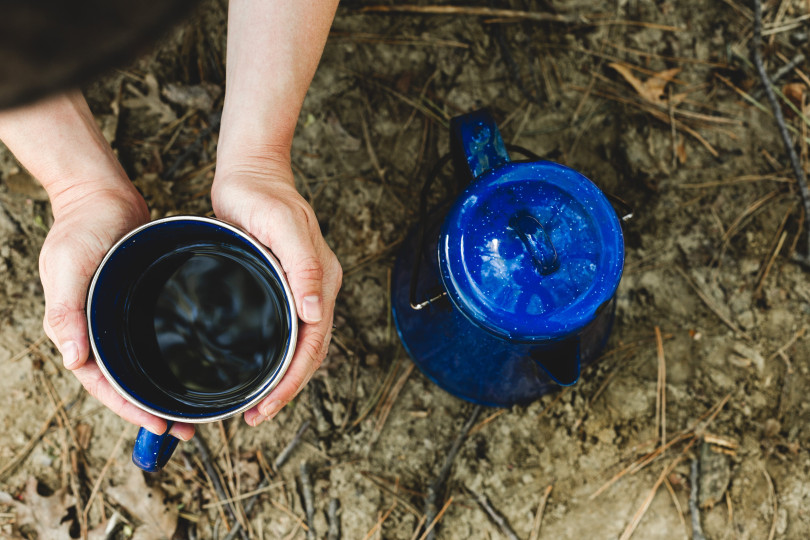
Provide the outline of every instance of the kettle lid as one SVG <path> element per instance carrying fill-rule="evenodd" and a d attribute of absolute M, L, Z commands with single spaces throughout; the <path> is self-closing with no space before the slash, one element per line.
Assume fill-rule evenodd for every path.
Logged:
<path fill-rule="evenodd" d="M 442 281 L 450 299 L 467 318 L 497 336 L 514 341 L 534 341 L 563 339 L 578 332 L 594 319 L 599 309 L 613 297 L 620 281 L 624 258 L 624 244 L 620 223 L 610 203 L 598 187 L 577 171 L 553 162 L 542 161 L 527 163 L 510 162 L 478 176 L 455 202 L 444 221 L 439 242 L 439 264 Z"/>

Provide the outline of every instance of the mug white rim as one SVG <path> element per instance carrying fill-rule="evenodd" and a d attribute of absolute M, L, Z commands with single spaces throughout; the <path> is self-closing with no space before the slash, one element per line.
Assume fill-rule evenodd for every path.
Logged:
<path fill-rule="evenodd" d="M 138 408 L 161 418 L 175 422 L 199 424 L 218 421 L 238 415 L 256 405 L 272 391 L 284 377 L 295 353 L 298 331 L 298 319 L 295 301 L 284 271 L 276 257 L 258 240 L 242 229 L 222 220 L 202 216 L 178 215 L 155 220 L 142 225 L 129 232 L 116 242 L 107 252 L 95 272 L 89 286 L 85 310 L 88 327 L 88 338 L 96 363 L 104 376 L 119 395 Z M 197 221 L 222 227 L 242 238 L 259 251 L 266 259 L 277 275 L 290 309 L 290 334 L 288 344 L 279 367 L 275 371 L 275 378 L 261 387 L 241 405 L 225 412 L 203 417 L 187 417 L 159 411 L 140 401 L 119 384 L 101 359 L 91 332 L 92 324 L 90 309 L 97 281 L 102 270 L 115 251 L 126 241 L 144 229 L 172 221 Z"/>

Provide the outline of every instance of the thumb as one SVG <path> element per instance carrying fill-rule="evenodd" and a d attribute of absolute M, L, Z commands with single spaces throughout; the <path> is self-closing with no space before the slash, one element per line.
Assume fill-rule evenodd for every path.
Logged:
<path fill-rule="evenodd" d="M 40 271 L 46 302 L 43 326 L 46 333 L 56 346 L 62 356 L 65 367 L 70 370 L 76 369 L 85 363 L 89 354 L 89 345 L 85 306 L 85 301 L 90 277 L 75 266 L 70 259 L 43 253 L 40 262 Z"/>

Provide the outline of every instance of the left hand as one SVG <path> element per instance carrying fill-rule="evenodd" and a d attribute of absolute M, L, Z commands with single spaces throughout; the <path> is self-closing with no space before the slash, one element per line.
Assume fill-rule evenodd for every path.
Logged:
<path fill-rule="evenodd" d="M 336 257 L 324 240 L 313 210 L 295 188 L 289 158 L 282 155 L 217 170 L 212 189 L 212 204 L 217 217 L 241 227 L 270 249 L 281 263 L 290 285 L 301 322 L 295 353 L 287 372 L 272 392 L 257 405 L 245 412 L 245 422 L 255 427 L 268 418 L 272 418 L 301 391 L 325 358 L 331 337 L 335 300 L 342 281 L 342 269 Z"/>

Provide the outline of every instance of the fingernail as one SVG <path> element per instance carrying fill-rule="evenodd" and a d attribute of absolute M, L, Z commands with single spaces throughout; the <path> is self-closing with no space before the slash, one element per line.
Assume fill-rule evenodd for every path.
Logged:
<path fill-rule="evenodd" d="M 267 419 L 275 417 L 282 408 L 283 408 L 284 404 L 281 400 L 276 400 L 267 405 L 262 409 L 259 412 Z"/>
<path fill-rule="evenodd" d="M 322 310 L 320 296 L 305 296 L 302 305 L 304 318 L 306 322 L 315 323 L 320 322 L 322 318 Z"/>
<path fill-rule="evenodd" d="M 164 427 L 159 427 L 155 425 L 143 425 L 145 426 L 140 426 L 142 427 L 151 433 L 155 435 L 163 435 L 166 431 L 165 425 Z"/>
<path fill-rule="evenodd" d="M 259 425 L 269 418 L 265 415 L 259 414 L 254 418 L 252 426 L 255 427 Z"/>
<path fill-rule="evenodd" d="M 176 426 L 171 426 L 173 427 L 169 430 L 169 434 L 176 438 L 181 440 L 184 441 L 188 441 L 189 439 L 183 434 L 177 432 Z"/>
<path fill-rule="evenodd" d="M 69 341 L 64 343 L 61 349 L 61 354 L 62 352 L 64 366 L 68 369 L 73 369 L 77 365 L 79 360 L 78 355 L 79 357 L 78 345 L 73 341 Z"/>

